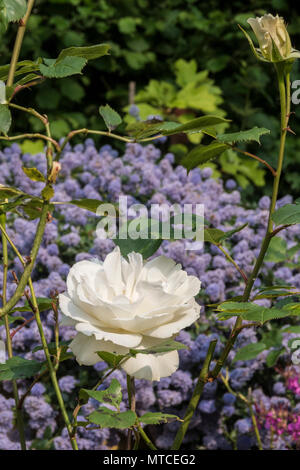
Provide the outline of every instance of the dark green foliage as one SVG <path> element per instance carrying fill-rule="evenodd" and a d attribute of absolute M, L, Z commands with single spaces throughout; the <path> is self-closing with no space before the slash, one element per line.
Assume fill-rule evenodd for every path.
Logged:
<path fill-rule="evenodd" d="M 299 17 L 295 6 L 279 0 L 257 0 L 246 3 L 238 0 L 225 4 L 219 0 L 200 2 L 196 0 L 165 0 L 153 2 L 149 0 L 100 0 L 96 3 L 89 0 L 40 0 L 36 5 L 34 14 L 29 20 L 29 32 L 25 37 L 20 60 L 42 57 L 58 57 L 60 51 L 74 46 L 81 47 L 98 43 L 107 43 L 111 45 L 110 54 L 87 63 L 85 76 L 77 75 L 61 80 L 47 80 L 38 87 L 23 91 L 18 97 L 18 104 L 30 105 L 34 99 L 53 123 L 52 130 L 54 137 L 59 137 L 73 129 L 85 127 L 105 129 L 105 125 L 98 112 L 99 106 L 107 102 L 118 111 L 128 104 L 128 86 L 130 81 L 135 81 L 138 92 L 144 88 L 150 79 L 174 83 L 174 64 L 179 59 L 196 60 L 199 71 L 208 71 L 216 86 L 221 88 L 224 102 L 222 106 L 233 123 L 226 131 L 231 133 L 256 126 L 269 128 L 272 134 L 264 136 L 264 147 L 257 151 L 257 144 L 247 144 L 247 150 L 256 152 L 274 166 L 277 157 L 279 129 L 276 113 L 279 107 L 273 69 L 269 65 L 258 62 L 250 51 L 247 42 L 237 24 L 248 30 L 246 19 L 250 16 L 260 15 L 268 11 L 284 16 L 288 23 L 293 45 L 299 47 Z M 282 187 L 282 193 L 291 192 L 296 193 L 300 183 L 300 137 L 288 135 L 285 164 L 284 179 L 286 187 Z M 0 44 L 1 66 L 10 62 L 9 50 L 17 25 L 10 25 Z M 219 160 L 224 174 L 234 178 L 233 163 L 223 157 Z M 293 106 L 296 116 L 291 115 L 290 126 L 299 135 L 297 116 L 299 107 Z M 22 131 L 22 118 L 16 113 L 15 132 Z M 41 123 L 32 116 L 31 124 L 36 131 L 42 131 Z M 272 174 L 267 176 L 267 190 L 271 191 Z M 297 78 L 297 63 L 292 72 L 292 80 Z M 252 188 L 248 185 L 245 195 L 249 199 Z M 249 167 L 249 174 L 255 172 L 254 168 Z M 250 181 L 252 176 L 245 175 Z"/>

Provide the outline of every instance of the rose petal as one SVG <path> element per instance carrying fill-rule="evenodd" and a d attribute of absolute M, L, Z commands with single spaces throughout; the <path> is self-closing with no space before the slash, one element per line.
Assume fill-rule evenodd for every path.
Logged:
<path fill-rule="evenodd" d="M 179 314 L 177 312 L 178 318 L 172 322 L 166 323 L 166 324 L 143 331 L 144 335 L 153 337 L 158 338 L 168 338 L 177 333 L 182 329 L 185 328 L 193 323 L 199 318 L 200 314 L 200 305 L 193 301 L 194 305 L 188 309 L 184 310 Z"/>
<path fill-rule="evenodd" d="M 137 354 L 135 358 L 131 358 L 124 362 L 121 367 L 127 374 L 134 377 L 138 379 L 144 379 L 152 381 L 158 381 L 162 378 L 170 375 L 177 370 L 179 363 L 179 357 L 177 351 L 172 351 L 167 353 L 155 354 Z"/>
<path fill-rule="evenodd" d="M 118 346 L 111 342 L 107 341 L 101 341 L 97 340 L 92 336 L 87 336 L 81 333 L 78 333 L 70 344 L 69 347 L 75 355 L 76 359 L 79 364 L 88 365 L 93 365 L 101 361 L 101 359 L 96 353 L 96 351 L 105 351 L 110 352 L 116 354 L 126 354 L 129 349 Z"/>
<path fill-rule="evenodd" d="M 97 340 L 111 341 L 117 345 L 123 346 L 129 348 L 135 348 L 140 344 L 143 336 L 139 334 L 123 332 L 123 331 L 119 329 L 115 329 L 101 328 L 91 324 L 87 323 L 76 323 L 76 330 L 88 336 L 94 335 Z"/>

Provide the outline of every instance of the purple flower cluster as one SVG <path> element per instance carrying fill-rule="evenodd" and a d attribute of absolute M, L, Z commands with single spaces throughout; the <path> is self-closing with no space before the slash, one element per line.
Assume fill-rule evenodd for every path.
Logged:
<path fill-rule="evenodd" d="M 97 221 L 95 214 L 67 203 L 71 200 L 85 198 L 117 202 L 119 195 L 127 195 L 129 204 L 142 202 L 148 205 L 159 203 L 171 205 L 175 203 L 204 204 L 206 218 L 212 226 L 226 231 L 246 223 L 247 227 L 233 236 L 226 244 L 226 248 L 246 274 L 250 272 L 266 227 L 269 199 L 265 197 L 260 200 L 257 208 L 247 208 L 241 202 L 241 195 L 234 180 L 228 180 L 224 189 L 222 182 L 214 179 L 210 168 L 194 169 L 188 173 L 182 166 L 174 166 L 174 156 L 169 153 L 162 157 L 160 150 L 152 145 L 128 144 L 122 157 L 109 144 L 97 149 L 90 138 L 83 144 L 73 146 L 67 145 L 61 159 L 62 171 L 55 188 L 54 201 L 65 202 L 55 209 L 52 221 L 47 224 L 33 277 L 37 297 L 46 297 L 65 290 L 65 280 L 71 265 L 77 261 L 97 256 L 102 259 L 111 251 L 114 245 L 112 241 L 97 238 L 95 232 Z M 177 338 L 190 349 L 180 351 L 180 369 L 171 376 L 153 385 L 145 381 L 137 381 L 137 409 L 140 414 L 152 410 L 168 412 L 182 417 L 211 340 L 218 339 L 215 355 L 219 356 L 224 338 L 224 329 L 230 330 L 231 320 L 216 323 L 214 315 L 207 313 L 203 304 L 222 301 L 233 295 L 240 295 L 243 290 L 243 281 L 233 266 L 229 264 L 219 249 L 208 244 L 201 250 L 187 251 L 184 241 L 169 242 L 165 240 L 158 251 L 182 264 L 185 271 L 202 279 L 202 289 L 199 301 L 202 305 L 200 323 L 201 330 L 182 331 Z M 223 423 L 241 416 L 234 396 L 226 392 L 221 382 L 207 383 L 204 392 L 185 439 L 186 447 L 200 445 L 209 449 L 226 449 L 232 446 L 225 437 Z M 44 382 L 35 385 L 23 404 L 28 428 L 28 444 L 41 437 L 49 426 L 54 436 L 53 446 L 57 449 L 69 449 L 69 444 L 66 430 L 61 431 L 58 418 L 58 409 L 50 384 Z M 41 172 L 46 173 L 45 155 L 22 155 L 16 143 L 0 152 L 0 184 L 9 184 L 33 195 L 39 195 L 42 184 L 33 182 L 23 174 L 22 165 L 37 167 Z M 16 431 L 13 426 L 13 403 L 10 384 L 4 381 L 0 387 L 0 449 L 19 449 Z M 64 396 L 68 396 L 67 405 L 75 404 L 76 388 L 94 386 L 93 379 L 103 373 L 104 362 L 88 369 L 84 381 L 79 373 L 79 368 L 74 361 L 71 368 L 60 367 L 59 384 Z M 240 390 L 251 385 L 256 390 L 255 375 L 263 373 L 265 356 L 263 352 L 256 360 L 238 361 L 230 369 L 230 383 L 233 389 Z M 8 222 L 8 233 L 23 256 L 29 255 L 38 221 L 26 219 L 12 214 Z M 35 322 L 31 322 L 13 337 L 13 346 L 15 353 L 28 359 L 45 360 L 43 351 L 31 352 L 41 342 Z M 81 428 L 78 440 L 80 449 L 102 449 L 117 446 L 123 434 L 113 430 L 90 430 Z M 271 272 L 275 281 L 291 284 L 300 289 L 300 275 L 297 269 L 269 262 L 255 285 L 257 290 Z M 235 431 L 238 435 L 238 448 L 250 448 L 254 445 L 248 419 L 246 414 L 245 418 L 235 421 Z M 173 422 L 162 426 L 155 443 L 162 448 L 169 448 L 179 423 Z M 281 234 L 290 249 L 300 241 L 300 226 L 293 226 Z M 22 270 L 19 260 L 10 253 L 8 296 L 13 294 L 16 287 L 10 272 L 13 268 L 19 276 Z M 257 332 L 245 328 L 238 338 L 237 348 L 257 341 Z M 53 341 L 54 317 L 50 312 L 42 315 L 47 342 Z M 121 409 L 127 406 L 126 378 L 119 370 L 110 376 L 117 378 L 122 385 L 124 400 Z M 71 340 L 75 333 L 72 327 L 61 327 L 61 340 Z M 98 405 L 91 400 L 82 409 L 82 414 L 88 414 Z M 275 383 L 273 392 L 278 396 L 286 393 Z M 30 381 L 22 380 L 19 391 L 24 392 Z M 284 334 L 284 343 L 289 354 L 288 340 L 292 335 Z M 5 339 L 5 328 L 0 326 L 0 339 Z M 291 390 L 297 382 L 290 382 L 285 386 Z M 278 206 L 291 201 L 285 198 L 278 202 Z M 21 313 L 26 319 L 32 314 Z M 235 355 L 234 350 L 230 355 L 231 360 Z M 0 272 L 0 284 L 4 275 Z"/>

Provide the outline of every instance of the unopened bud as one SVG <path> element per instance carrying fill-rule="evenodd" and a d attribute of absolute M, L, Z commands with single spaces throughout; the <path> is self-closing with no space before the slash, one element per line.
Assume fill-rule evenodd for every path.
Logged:
<path fill-rule="evenodd" d="M 58 162 L 54 162 L 53 164 L 49 178 L 49 180 L 51 183 L 55 183 L 58 175 L 61 169 L 61 164 Z"/>

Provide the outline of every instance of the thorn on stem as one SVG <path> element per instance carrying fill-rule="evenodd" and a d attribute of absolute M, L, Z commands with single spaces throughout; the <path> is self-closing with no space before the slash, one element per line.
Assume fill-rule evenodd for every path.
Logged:
<path fill-rule="evenodd" d="M 291 126 L 286 126 L 288 127 L 283 128 L 283 131 L 286 131 L 291 133 L 295 135 L 297 134 L 289 127 Z"/>

